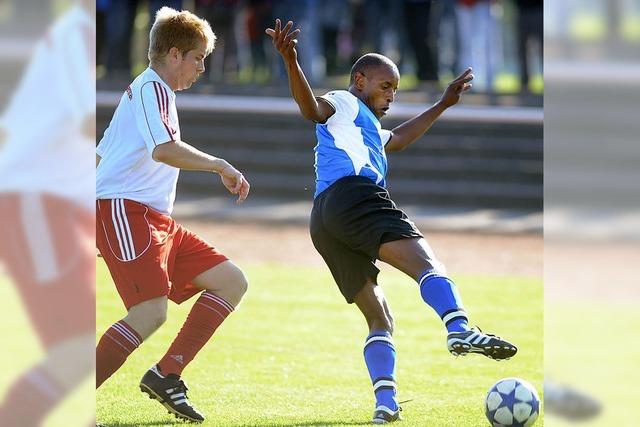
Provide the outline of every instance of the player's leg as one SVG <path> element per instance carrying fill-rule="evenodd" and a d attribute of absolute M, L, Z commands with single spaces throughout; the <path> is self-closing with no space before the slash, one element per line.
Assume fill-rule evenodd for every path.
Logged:
<path fill-rule="evenodd" d="M 241 270 L 209 244 L 182 226 L 178 226 L 180 230 L 176 233 L 177 251 L 169 258 L 175 262 L 171 275 L 173 286 L 168 297 L 178 304 L 196 294 L 200 294 L 188 315 L 184 324 L 162 359 L 143 376 L 140 386 L 151 397 L 157 399 L 171 412 L 180 418 L 198 422 L 204 421 L 204 415 L 190 403 L 187 397 L 187 387 L 180 377 L 183 371 L 210 339 L 214 333 L 239 303 L 247 289 L 247 282 Z"/>
<path fill-rule="evenodd" d="M 190 312 L 183 326 L 165 355 L 158 363 L 161 372 L 165 375 L 171 374 L 180 375 L 184 369 L 204 346 L 223 322 L 233 311 L 240 302 L 248 287 L 247 281 L 241 270 L 232 261 L 225 261 L 196 276 L 191 282 L 195 287 L 206 290 L 201 293 Z"/>
<path fill-rule="evenodd" d="M 376 403 L 373 419 L 374 424 L 383 423 L 399 419 L 399 407 L 396 397 L 396 353 L 392 337 L 393 331 L 393 318 L 381 287 L 376 284 L 372 279 L 368 279 L 363 288 L 356 294 L 354 302 L 365 317 L 370 331 L 364 343 L 364 358 L 373 386 Z"/>
<path fill-rule="evenodd" d="M 95 297 L 93 288 L 95 255 L 84 243 L 93 237 L 93 215 L 67 200 L 43 194 L 16 194 L 0 194 L 0 216 L 3 220 L 0 224 L 0 260 L 16 287 L 35 335 L 44 349 L 44 356 L 14 380 L 0 402 L 0 425 L 40 425 L 47 417 L 94 369 L 93 357 L 85 357 L 95 344 Z"/>
<path fill-rule="evenodd" d="M 418 282 L 423 300 L 436 311 L 445 324 L 448 332 L 459 332 L 468 330 L 467 319 L 460 296 L 454 283 L 447 277 L 443 266 L 435 257 L 433 251 L 423 237 L 390 241 L 382 244 L 379 249 L 379 259 L 402 271 Z"/>
<path fill-rule="evenodd" d="M 139 347 L 141 343 L 160 327 L 166 321 L 167 305 L 167 297 L 163 296 L 142 302 L 130 308 L 126 317 L 110 326 L 100 339 L 96 349 L 96 387 L 98 387 L 124 364 L 129 355 Z"/>
<path fill-rule="evenodd" d="M 468 326 L 468 319 L 461 298 L 453 281 L 447 277 L 444 267 L 436 258 L 432 250 L 423 237 L 388 241 L 380 245 L 379 252 L 379 259 L 395 267 L 416 280 L 420 287 L 420 292 L 423 299 L 440 317 L 448 331 L 447 345 L 450 352 L 455 355 L 464 355 L 470 352 L 477 352 L 495 359 L 508 359 L 518 351 L 514 345 L 497 337 L 484 333 L 479 330 L 471 330 Z"/>
<path fill-rule="evenodd" d="M 96 386 L 98 387 L 124 364 L 129 355 L 165 321 L 167 312 L 167 297 L 170 291 L 168 273 L 164 266 L 171 248 L 169 234 L 173 232 L 172 220 L 139 203 L 122 199 L 98 200 L 96 204 L 96 244 L 111 274 L 112 279 L 127 310 L 127 316 L 110 326 L 100 339 L 96 351 Z M 164 231 L 166 233 L 151 233 L 152 229 Z"/>

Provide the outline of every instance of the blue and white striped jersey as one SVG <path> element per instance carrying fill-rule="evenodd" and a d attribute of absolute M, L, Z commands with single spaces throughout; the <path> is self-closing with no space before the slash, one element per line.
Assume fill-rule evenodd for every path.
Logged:
<path fill-rule="evenodd" d="M 392 136 L 391 131 L 382 129 L 377 118 L 366 105 L 350 92 L 343 90 L 328 92 L 321 97 L 334 107 L 335 113 L 323 124 L 316 124 L 317 145 L 314 149 L 315 153 L 316 188 L 314 198 L 336 181 L 341 178 L 348 176 L 361 176 L 368 177 L 377 184 L 384 187 L 387 168 L 387 161 L 384 148 Z"/>

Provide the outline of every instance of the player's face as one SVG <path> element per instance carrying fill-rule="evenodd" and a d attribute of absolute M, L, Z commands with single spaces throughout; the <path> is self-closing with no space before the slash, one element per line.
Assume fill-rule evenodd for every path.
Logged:
<path fill-rule="evenodd" d="M 206 43 L 203 41 L 198 44 L 196 48 L 187 52 L 182 55 L 182 59 L 179 65 L 178 90 L 188 89 L 205 70 L 204 63 L 204 59 L 206 56 Z"/>
<path fill-rule="evenodd" d="M 394 100 L 399 82 L 399 73 L 395 67 L 384 65 L 367 70 L 365 87 L 363 89 L 364 100 L 366 104 L 378 119 L 382 118 L 386 113 L 390 105 Z"/>

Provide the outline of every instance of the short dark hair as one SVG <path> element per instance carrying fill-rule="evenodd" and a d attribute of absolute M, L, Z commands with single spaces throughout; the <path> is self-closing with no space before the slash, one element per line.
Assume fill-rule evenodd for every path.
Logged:
<path fill-rule="evenodd" d="M 387 57 L 383 55 L 376 53 L 367 53 L 361 57 L 356 61 L 352 67 L 350 75 L 350 86 L 355 82 L 355 74 L 358 72 L 365 75 L 367 70 L 376 67 L 386 65 L 393 68 L 397 70 L 397 67 L 393 61 Z"/>

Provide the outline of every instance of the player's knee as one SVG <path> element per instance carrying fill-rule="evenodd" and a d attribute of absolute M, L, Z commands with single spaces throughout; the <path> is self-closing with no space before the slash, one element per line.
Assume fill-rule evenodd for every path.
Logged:
<path fill-rule="evenodd" d="M 446 276 L 447 274 L 446 266 L 437 259 L 434 258 L 430 260 L 430 262 L 432 267 L 435 272 L 442 276 Z"/>
<path fill-rule="evenodd" d="M 228 290 L 234 297 L 238 301 L 240 301 L 248 289 L 248 282 L 243 272 L 238 268 L 236 268 L 227 285 Z"/>
<path fill-rule="evenodd" d="M 228 302 L 235 306 L 239 304 L 248 289 L 248 282 L 243 272 L 239 268 L 235 267 L 232 273 L 227 276 L 224 286 L 219 292 L 219 296 L 223 297 Z"/>

